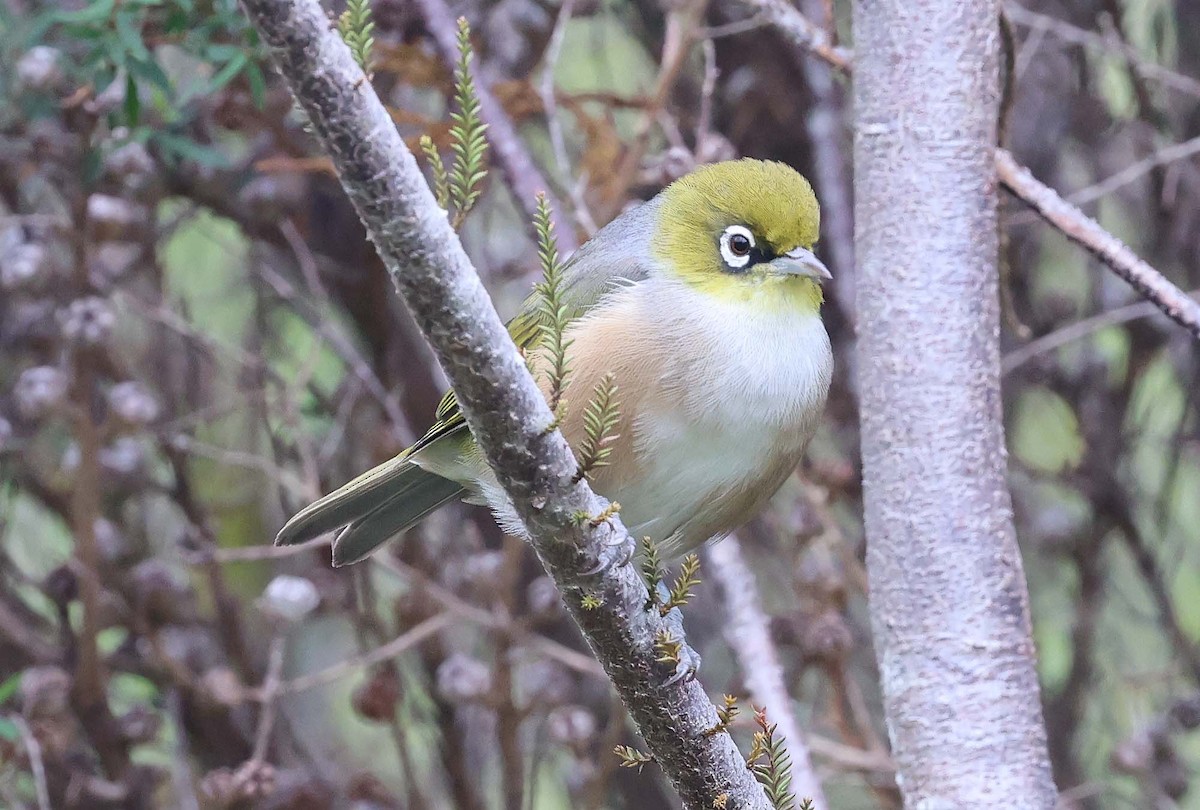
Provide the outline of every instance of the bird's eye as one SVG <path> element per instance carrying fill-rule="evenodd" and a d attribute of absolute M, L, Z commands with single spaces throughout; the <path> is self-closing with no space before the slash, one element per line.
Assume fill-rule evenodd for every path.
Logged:
<path fill-rule="evenodd" d="M 743 269 L 749 264 L 755 245 L 755 241 L 751 232 L 743 226 L 735 225 L 725 229 L 720 238 L 720 250 L 726 265 L 732 269 Z"/>

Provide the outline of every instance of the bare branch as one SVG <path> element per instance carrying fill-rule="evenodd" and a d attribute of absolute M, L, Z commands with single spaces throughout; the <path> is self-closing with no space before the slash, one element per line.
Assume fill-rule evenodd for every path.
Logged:
<path fill-rule="evenodd" d="M 795 792 L 799 798 L 811 799 L 816 808 L 828 807 L 820 782 L 813 768 L 806 740 L 798 725 L 784 678 L 784 673 L 769 631 L 769 619 L 762 609 L 753 573 L 745 563 L 737 536 L 730 536 L 707 549 L 708 561 L 707 569 L 719 587 L 725 607 L 724 636 L 734 652 L 753 703 L 765 707 L 768 715 L 778 726 L 791 762 L 791 770 Z"/>
<path fill-rule="evenodd" d="M 754 14 L 767 20 L 790 41 L 802 49 L 811 51 L 834 67 L 846 72 L 850 72 L 853 55 L 850 49 L 832 44 L 826 31 L 812 22 L 800 12 L 782 0 L 738 0 L 738 5 Z"/>
<path fill-rule="evenodd" d="M 334 163 L 346 191 L 397 286 L 453 384 L 469 426 L 532 539 L 532 543 L 664 771 L 689 807 L 710 807 L 724 793 L 738 807 L 768 808 L 767 800 L 728 734 L 704 735 L 717 721 L 716 710 L 696 681 L 672 681 L 655 661 L 654 638 L 667 624 L 656 612 L 644 610 L 649 594 L 634 568 L 623 563 L 633 542 L 616 518 L 597 526 L 576 520 L 577 514 L 599 514 L 607 505 L 582 481 L 573 481 L 578 465 L 560 432 L 545 430 L 554 419 L 458 241 L 386 111 L 315 0 L 243 0 L 243 4 Z"/>
<path fill-rule="evenodd" d="M 1134 48 L 1121 41 L 1114 41 L 1092 31 L 1080 28 L 1067 21 L 1039 13 L 1012 2 L 1004 3 L 1005 12 L 1013 22 L 1037 32 L 1049 33 L 1065 42 L 1119 52 L 1144 76 L 1157 80 L 1165 86 L 1194 97 L 1200 97 L 1200 80 L 1182 74 L 1147 60 Z"/>
<path fill-rule="evenodd" d="M 1096 200 L 1136 180 L 1155 169 L 1200 153 L 1200 136 L 1177 144 L 1166 146 L 1150 155 L 1125 167 L 1120 171 L 1086 188 L 1067 196 L 1069 202 L 1080 205 Z"/>
<path fill-rule="evenodd" d="M 1156 305 L 1148 301 L 1139 301 L 1114 309 L 1105 311 L 1055 330 L 1035 339 L 1004 355 L 1002 359 L 1002 372 L 1006 376 L 1034 358 L 1062 347 L 1096 332 L 1138 319 L 1163 314 Z M 1195 290 L 1188 294 L 1192 299 L 1200 301 L 1200 290 Z"/>
<path fill-rule="evenodd" d="M 11 714 L 8 719 L 17 727 L 19 734 L 26 749 L 35 786 L 38 810 L 51 810 L 51 806 L 45 768 L 39 742 L 24 718 L 16 714 Z"/>
<path fill-rule="evenodd" d="M 1032 207 L 1048 222 L 1056 227 L 1065 235 L 1088 250 L 1172 319 L 1200 340 L 1200 305 L 1132 251 L 1129 247 L 1072 204 L 1063 199 L 1052 189 L 1038 181 L 1029 170 L 1019 165 L 1008 150 L 999 149 L 996 153 L 996 166 L 1001 181 L 1009 191 Z"/>
<path fill-rule="evenodd" d="M 358 670 L 392 659 L 445 628 L 451 623 L 452 617 L 447 613 L 440 613 L 420 623 L 394 639 L 366 653 L 344 660 L 313 673 L 296 677 L 286 681 L 277 681 L 272 691 L 270 680 L 261 688 L 253 691 L 248 696 L 269 705 L 275 695 L 293 694 L 334 682 Z"/>

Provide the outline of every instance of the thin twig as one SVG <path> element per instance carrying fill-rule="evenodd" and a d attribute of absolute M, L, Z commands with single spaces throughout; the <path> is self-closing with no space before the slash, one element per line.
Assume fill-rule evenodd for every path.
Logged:
<path fill-rule="evenodd" d="M 847 136 L 843 106 L 833 68 L 821 60 L 816 53 L 800 54 L 800 66 L 813 97 L 813 104 L 806 117 L 806 128 L 814 152 L 813 163 L 814 178 L 821 203 L 821 227 L 825 254 L 832 264 L 837 306 L 853 330 L 856 321 L 853 198 L 844 144 Z M 802 6 L 811 13 L 823 9 L 824 0 L 805 0 Z M 833 25 L 833 20 L 823 20 L 827 25 Z"/>
<path fill-rule="evenodd" d="M 1048 353 L 1101 330 L 1142 318 L 1161 314 L 1160 307 L 1148 301 L 1139 301 L 1089 317 L 1044 335 L 1004 355 L 1002 359 L 1002 374 L 1007 375 L 1039 355 Z M 1187 295 L 1200 302 L 1200 290 L 1195 290 Z"/>
<path fill-rule="evenodd" d="M 391 659 L 420 643 L 451 624 L 452 617 L 447 613 L 440 613 L 422 622 L 389 642 L 366 653 L 346 659 L 316 672 L 279 682 L 276 695 L 293 694 L 336 681 L 351 673 Z M 247 699 L 266 703 L 271 697 L 264 686 L 247 692 Z"/>
<path fill-rule="evenodd" d="M 696 32 L 697 37 L 710 41 L 721 38 L 747 33 L 770 25 L 770 20 L 760 14 L 745 19 L 719 25 L 702 28 Z"/>
<path fill-rule="evenodd" d="M 893 774 L 895 770 L 895 762 L 885 753 L 857 748 L 816 734 L 808 734 L 808 744 L 813 754 L 828 760 L 843 770 L 852 770 L 870 773 Z"/>
<path fill-rule="evenodd" d="M 849 72 L 853 56 L 850 49 L 833 44 L 826 30 L 815 24 L 784 0 L 737 0 L 737 4 L 759 17 L 764 18 L 779 30 L 789 41 L 803 49 L 811 51 L 839 70 Z"/>
<path fill-rule="evenodd" d="M 667 14 L 660 66 L 651 95 L 652 103 L 643 113 L 632 139 L 603 189 L 602 206 L 598 216 L 602 222 L 612 218 L 624 204 L 627 191 L 635 180 L 648 144 L 654 123 L 664 108 L 681 74 L 707 4 L 707 0 L 685 0 L 680 4 L 671 6 Z"/>
<path fill-rule="evenodd" d="M 1038 180 L 1005 149 L 997 149 L 996 162 L 1001 181 L 1018 197 L 1034 208 L 1045 219 L 1071 239 L 1095 254 L 1101 261 L 1174 320 L 1200 339 L 1200 304 L 1190 298 L 1114 236 Z M 767 15 L 774 25 L 796 45 L 811 50 L 831 64 L 847 72 L 852 71 L 852 52 L 843 48 L 831 50 L 825 33 L 783 0 L 737 0 L 738 4 Z M 1010 4 L 1006 9 L 1014 20 L 1029 20 L 1032 13 Z"/>
<path fill-rule="evenodd" d="M 1108 51 L 1116 51 L 1136 66 L 1143 76 L 1155 79 L 1170 88 L 1195 97 L 1200 97 L 1200 80 L 1182 74 L 1147 60 L 1134 48 L 1123 43 L 1113 41 L 1099 34 L 1076 26 L 1064 20 L 1035 12 L 1015 3 L 1005 3 L 1005 10 L 1011 21 L 1034 31 L 1044 31 L 1065 42 L 1077 45 L 1093 47 Z"/>
<path fill-rule="evenodd" d="M 260 689 L 262 708 L 260 715 L 251 760 L 263 763 L 267 754 L 267 749 L 274 724 L 277 708 L 276 700 L 283 684 L 281 678 L 285 648 L 285 636 L 278 632 L 272 639 L 269 652 L 267 670 L 263 684 Z"/>
<path fill-rule="evenodd" d="M 597 231 L 597 226 L 587 206 L 581 189 L 572 180 L 572 172 L 558 106 L 554 75 L 565 37 L 566 29 L 573 12 L 575 0 L 564 0 L 559 12 L 545 52 L 542 68 L 542 80 L 539 89 L 557 170 L 561 181 L 568 188 L 575 211 L 576 220 L 585 230 L 589 236 Z"/>
<path fill-rule="evenodd" d="M 39 742 L 24 718 L 17 714 L 11 714 L 7 717 L 17 728 L 28 755 L 30 763 L 30 769 L 33 776 L 39 810 L 51 810 L 50 800 L 45 769 Z"/>
<path fill-rule="evenodd" d="M 1072 204 L 1063 199 L 1052 189 L 1036 180 L 1028 169 L 1020 166 L 1007 150 L 997 149 L 996 164 L 1001 182 L 1016 196 L 1032 207 L 1047 221 L 1068 237 L 1090 251 L 1141 294 L 1200 340 L 1200 303 L 1192 299 L 1155 269 L 1135 254 L 1131 249 Z"/>
<path fill-rule="evenodd" d="M 507 633 L 516 635 L 522 643 L 580 673 L 593 677 L 605 677 L 602 667 L 591 657 L 520 626 L 507 617 L 498 616 L 492 612 L 468 603 L 418 570 L 385 554 L 376 554 L 371 560 L 435 601 L 443 608 L 484 627 L 498 628 Z"/>
<path fill-rule="evenodd" d="M 1160 167 L 1187 158 L 1200 152 L 1200 136 L 1178 144 L 1169 145 L 1142 159 L 1131 164 L 1120 171 L 1086 188 L 1068 195 L 1067 200 L 1072 203 L 1082 205 L 1104 196 L 1134 181 Z"/>
<path fill-rule="evenodd" d="M 317 296 L 312 298 L 301 296 L 290 282 L 265 262 L 258 262 L 255 268 L 262 280 L 308 324 L 319 337 L 327 343 L 360 381 L 384 411 L 399 441 L 409 445 L 418 437 L 414 434 L 394 397 L 390 396 L 386 388 L 374 371 L 371 365 L 349 338 L 311 305 L 313 300 L 322 301 L 328 300 L 328 296 L 321 294 L 322 287 L 316 286 Z M 307 247 L 299 236 L 289 237 L 289 228 L 281 227 L 281 231 L 296 254 L 298 263 L 302 266 L 306 263 L 302 256 Z"/>

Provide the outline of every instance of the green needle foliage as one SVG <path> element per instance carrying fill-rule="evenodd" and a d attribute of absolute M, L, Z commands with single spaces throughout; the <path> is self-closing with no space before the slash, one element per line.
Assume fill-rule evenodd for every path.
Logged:
<path fill-rule="evenodd" d="M 660 599 L 658 589 L 661 583 L 665 580 L 666 570 L 657 547 L 650 537 L 646 536 L 642 541 L 642 551 L 641 564 L 642 574 L 649 592 L 649 603 L 647 608 L 657 603 Z"/>
<path fill-rule="evenodd" d="M 605 375 L 595 389 L 593 396 L 584 412 L 585 437 L 579 451 L 579 469 L 575 477 L 577 481 L 599 468 L 605 466 L 612 451 L 612 442 L 619 436 L 614 431 L 620 419 L 620 405 L 616 397 L 617 387 L 613 375 L 610 373 Z"/>
<path fill-rule="evenodd" d="M 455 206 L 454 225 L 457 229 L 480 195 L 482 181 L 486 175 L 487 143 L 485 137 L 486 126 L 479 115 L 480 106 L 470 67 L 473 54 L 470 42 L 470 28 L 465 18 L 458 18 L 458 40 L 459 60 L 455 69 L 455 101 L 458 108 L 452 115 L 452 145 L 453 159 L 450 174 L 450 193 Z"/>
<path fill-rule="evenodd" d="M 370 0 L 348 0 L 346 9 L 338 19 L 338 29 L 339 33 L 350 49 L 356 61 L 370 79 L 372 73 L 372 51 L 374 40 L 372 35 L 375 25 L 373 21 Z"/>
<path fill-rule="evenodd" d="M 723 705 L 717 708 L 718 722 L 715 726 L 706 732 L 706 736 L 711 736 L 728 730 L 731 725 L 739 714 L 740 710 L 737 697 L 729 694 L 723 694 Z"/>
<path fill-rule="evenodd" d="M 626 745 L 619 745 L 614 748 L 614 752 L 621 760 L 620 767 L 635 769 L 640 772 L 645 765 L 654 761 L 653 756 Z"/>
<path fill-rule="evenodd" d="M 452 227 L 457 231 L 481 195 L 483 181 L 488 173 L 486 169 L 488 146 L 485 136 L 487 125 L 482 121 L 478 96 L 470 69 L 473 52 L 470 42 L 470 28 L 465 18 L 459 18 L 457 39 L 459 56 L 454 72 L 454 102 L 457 109 L 451 113 L 452 124 L 450 128 L 451 168 L 447 168 L 431 137 L 427 135 L 422 136 L 419 143 L 422 154 L 431 167 L 433 191 L 438 204 L 450 214 Z"/>
<path fill-rule="evenodd" d="M 565 338 L 565 332 L 570 321 L 569 310 L 563 299 L 563 274 L 550 209 L 544 194 L 538 194 L 534 224 L 537 235 L 539 259 L 542 271 L 542 280 L 534 287 L 538 300 L 539 346 L 549 362 L 548 376 L 549 390 L 548 404 L 557 417 L 562 400 L 562 394 L 569 372 L 569 366 L 567 354 L 571 341 Z"/>
<path fill-rule="evenodd" d="M 776 735 L 776 725 L 768 723 L 765 708 L 755 708 L 755 721 L 759 729 L 755 733 L 750 754 L 747 759 L 747 763 L 755 777 L 764 788 L 775 810 L 794 810 L 796 799 L 790 788 L 791 778 L 789 757 L 784 746 L 784 740 Z M 806 802 L 807 807 L 811 807 L 811 803 Z"/>
<path fill-rule="evenodd" d="M 666 629 L 662 629 L 655 635 L 654 646 L 657 654 L 656 661 L 676 666 L 680 665 L 683 644 Z"/>
<path fill-rule="evenodd" d="M 700 567 L 700 558 L 695 554 L 689 554 L 682 560 L 680 572 L 671 589 L 668 601 L 659 607 L 660 613 L 664 616 L 674 608 L 681 608 L 687 604 L 691 597 L 691 590 L 701 583 L 698 574 Z"/>
<path fill-rule="evenodd" d="M 449 180 L 445 166 L 431 137 L 427 135 L 422 135 L 418 144 L 431 167 L 433 178 L 433 189 L 437 203 L 442 208 L 448 210 L 450 202 Z"/>

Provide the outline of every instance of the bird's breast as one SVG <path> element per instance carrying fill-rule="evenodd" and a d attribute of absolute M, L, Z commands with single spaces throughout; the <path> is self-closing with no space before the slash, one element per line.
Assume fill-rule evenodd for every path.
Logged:
<path fill-rule="evenodd" d="M 736 527 L 725 525 L 739 516 L 731 513 L 762 501 L 760 489 L 769 487 L 768 497 L 797 462 L 822 410 L 832 369 L 828 337 L 817 314 L 722 301 L 678 283 L 658 282 L 636 285 L 613 294 L 612 299 L 581 320 L 571 333 L 573 375 L 568 392 L 572 415 L 580 412 L 589 392 L 607 371 L 616 376 L 622 415 L 610 465 L 592 476 L 598 492 L 622 503 L 622 516 L 632 531 L 662 540 L 679 531 L 722 533 Z M 583 424 L 570 414 L 564 426 L 573 445 L 577 447 Z"/>

